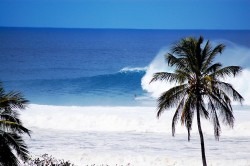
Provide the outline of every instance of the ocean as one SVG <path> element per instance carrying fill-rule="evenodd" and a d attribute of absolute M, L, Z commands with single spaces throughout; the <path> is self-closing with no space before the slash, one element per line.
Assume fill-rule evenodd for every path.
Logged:
<path fill-rule="evenodd" d="M 213 134 L 213 127 L 210 121 L 202 121 L 202 127 L 204 132 L 207 161 L 208 165 L 215 166 L 250 166 L 250 69 L 250 31 L 232 30 L 155 30 L 111 29 L 69 29 L 35 28 L 0 28 L 0 79 L 6 89 L 21 91 L 30 102 L 29 107 L 20 114 L 25 126 L 33 131 L 31 137 L 24 137 L 33 156 L 37 156 L 47 153 L 56 157 L 69 160 L 79 166 L 85 166 L 93 164 L 114 166 L 118 165 L 141 166 L 189 166 L 201 165 L 201 157 L 199 137 L 195 121 L 191 133 L 191 142 L 187 141 L 187 129 L 179 124 L 176 130 L 176 136 L 172 138 L 171 127 L 171 122 L 174 110 L 168 110 L 157 120 L 156 115 L 156 98 L 172 85 L 158 82 L 149 84 L 152 74 L 159 71 L 172 71 L 164 61 L 164 56 L 173 44 L 182 38 L 192 36 L 198 37 L 201 35 L 210 40 L 214 45 L 220 43 L 226 44 L 226 51 L 216 59 L 226 65 L 239 65 L 243 67 L 243 72 L 236 78 L 227 79 L 243 96 L 245 100 L 242 106 L 234 102 L 235 125 L 233 129 L 223 125 L 220 141 L 215 140 Z"/>

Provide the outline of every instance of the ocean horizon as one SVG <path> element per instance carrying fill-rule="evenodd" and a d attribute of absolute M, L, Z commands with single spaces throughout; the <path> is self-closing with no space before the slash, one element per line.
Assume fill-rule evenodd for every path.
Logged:
<path fill-rule="evenodd" d="M 8 91 L 12 90 L 21 91 L 30 102 L 29 107 L 20 114 L 25 126 L 32 130 L 31 138 L 25 137 L 30 151 L 33 156 L 37 156 L 47 153 L 56 157 L 68 160 L 77 165 L 84 166 L 94 164 L 99 165 L 103 164 L 111 166 L 122 165 L 136 166 L 191 165 L 202 165 L 198 132 L 195 121 L 191 133 L 191 141 L 188 142 L 186 128 L 178 124 L 176 137 L 172 137 L 171 122 L 174 110 L 168 110 L 157 120 L 156 115 L 157 98 L 165 90 L 169 89 L 172 85 L 158 82 L 149 84 L 153 73 L 161 71 L 172 71 L 165 62 L 164 57 L 170 50 L 171 45 L 177 42 L 182 38 L 191 36 L 198 37 L 202 35 L 205 40 L 210 40 L 214 46 L 220 42 L 226 45 L 225 51 L 216 59 L 224 65 L 239 65 L 243 67 L 243 71 L 238 77 L 227 79 L 242 94 L 245 99 L 242 106 L 237 103 L 233 103 L 235 119 L 235 125 L 233 129 L 223 125 L 220 141 L 216 141 L 213 134 L 213 127 L 210 121 L 202 121 L 202 127 L 204 131 L 207 161 L 211 166 L 250 166 L 250 112 L 250 51 L 250 30 L 160 30 L 122 29 L 34 28 L 20 28 L 0 27 L 0 80 Z"/>

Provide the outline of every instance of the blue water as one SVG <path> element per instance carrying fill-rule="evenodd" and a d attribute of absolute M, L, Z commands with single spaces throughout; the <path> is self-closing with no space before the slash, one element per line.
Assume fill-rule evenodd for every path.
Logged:
<path fill-rule="evenodd" d="M 250 48 L 250 31 L 228 31 L 182 30 L 127 30 L 105 29 L 56 29 L 22 28 L 0 28 L 0 79 L 8 90 L 19 90 L 33 103 L 39 104 L 62 105 L 142 105 L 141 101 L 135 100 L 135 96 L 142 96 L 147 94 L 141 87 L 141 78 L 145 75 L 145 70 L 120 71 L 125 68 L 143 68 L 148 66 L 157 54 L 159 50 L 172 44 L 183 37 L 190 36 L 197 36 L 201 35 L 213 41 L 222 40 L 229 44 L 234 43 Z M 247 60 L 243 67 L 249 66 Z"/>
<path fill-rule="evenodd" d="M 32 137 L 25 138 L 29 147 L 30 152 L 34 156 L 48 153 L 53 156 L 67 160 L 79 165 L 103 164 L 112 165 L 126 165 L 137 166 L 190 165 L 194 166 L 201 165 L 200 147 L 198 131 L 194 121 L 191 140 L 187 142 L 187 132 L 184 126 L 179 125 L 176 129 L 176 137 L 171 137 L 171 121 L 173 114 L 171 110 L 164 113 L 160 119 L 156 119 L 155 97 L 148 92 L 158 92 L 163 86 L 153 85 L 145 89 L 145 83 L 144 78 L 150 78 L 150 73 L 156 69 L 160 71 L 162 67 L 163 56 L 161 50 L 168 51 L 169 46 L 183 37 L 202 35 L 216 44 L 222 42 L 228 45 L 223 55 L 219 57 L 221 62 L 226 65 L 240 65 L 248 69 L 243 71 L 241 76 L 234 80 L 236 87 L 246 100 L 246 104 L 250 105 L 250 88 L 248 84 L 250 76 L 250 31 L 226 31 L 170 30 L 125 30 L 91 29 L 43 29 L 21 28 L 0 28 L 0 78 L 7 90 L 20 90 L 31 103 L 25 111 L 20 112 L 22 121 L 26 127 L 32 130 Z M 210 165 L 248 165 L 250 148 L 249 129 L 250 124 L 249 107 L 244 110 L 239 106 L 234 109 L 235 121 L 234 130 L 223 126 L 220 142 L 214 141 L 213 128 L 209 121 L 202 121 L 202 128 L 204 132 L 207 158 Z M 238 154 L 232 155 L 236 150 Z"/>

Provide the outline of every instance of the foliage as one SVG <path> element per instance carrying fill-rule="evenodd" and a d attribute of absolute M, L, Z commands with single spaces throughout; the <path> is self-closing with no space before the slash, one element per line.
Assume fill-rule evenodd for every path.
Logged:
<path fill-rule="evenodd" d="M 37 157 L 33 159 L 30 158 L 27 162 L 24 163 L 24 166 L 76 166 L 68 161 L 66 161 L 54 158 L 54 157 L 48 155 L 48 154 L 44 154 L 40 157 Z"/>
<path fill-rule="evenodd" d="M 25 162 L 23 166 L 77 166 L 73 164 L 68 161 L 64 161 L 63 159 L 56 159 L 56 158 L 52 156 L 47 154 L 43 154 L 41 157 L 31 158 L 26 162 Z M 107 164 L 91 164 L 89 165 L 84 165 L 87 166 L 110 166 Z M 116 166 L 130 166 L 130 163 L 129 163 L 125 165 L 120 165 L 116 164 Z"/>
<path fill-rule="evenodd" d="M 225 67 L 219 62 L 214 63 L 216 55 L 221 54 L 225 47 L 222 43 L 212 48 L 210 41 L 206 42 L 202 49 L 203 37 L 197 38 L 199 39 L 191 37 L 182 39 L 172 47 L 171 52 L 165 56 L 167 64 L 175 69 L 174 73 L 166 72 L 161 72 L 155 73 L 151 81 L 151 82 L 159 80 L 178 84 L 165 92 L 158 98 L 158 107 L 157 118 L 167 109 L 174 107 L 176 108 L 176 110 L 172 120 L 172 135 L 175 136 L 175 127 L 179 119 L 182 124 L 186 126 L 188 133 L 188 140 L 190 140 L 190 133 L 192 126 L 194 114 L 197 114 L 197 121 L 201 142 L 202 149 L 203 165 L 206 165 L 205 158 L 205 151 L 202 131 L 201 129 L 200 116 L 206 119 L 210 119 L 212 121 L 214 128 L 214 134 L 216 139 L 219 140 L 221 130 L 219 118 L 227 125 L 233 128 L 234 122 L 233 110 L 231 104 L 231 98 L 235 101 L 239 101 L 240 103 L 243 101 L 243 97 L 234 89 L 232 85 L 223 81 L 223 79 L 229 76 L 235 76 L 241 72 L 241 67 L 237 66 L 229 66 Z"/>
<path fill-rule="evenodd" d="M 0 84 L 0 165 L 9 166 L 17 166 L 20 164 L 19 159 L 26 161 L 28 158 L 28 154 L 29 154 L 27 145 L 25 143 L 22 137 L 23 134 L 26 134 L 30 136 L 30 130 L 24 127 L 19 117 L 17 110 L 21 110 L 25 109 L 28 103 L 28 100 L 27 100 L 23 97 L 21 93 L 16 92 L 12 91 L 7 93 L 2 86 L 1 82 Z"/>

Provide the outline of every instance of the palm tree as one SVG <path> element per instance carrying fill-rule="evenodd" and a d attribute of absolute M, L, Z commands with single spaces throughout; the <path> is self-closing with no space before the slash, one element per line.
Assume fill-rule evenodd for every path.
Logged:
<path fill-rule="evenodd" d="M 181 120 L 181 124 L 186 126 L 188 133 L 188 142 L 190 139 L 190 130 L 191 132 L 194 113 L 197 117 L 197 122 L 200 138 L 203 166 L 207 166 L 206 161 L 204 141 L 201 125 L 200 117 L 211 120 L 213 122 L 215 139 L 219 141 L 221 130 L 219 118 L 222 118 L 223 122 L 233 128 L 234 122 L 233 109 L 232 109 L 230 96 L 235 101 L 239 101 L 240 103 L 245 99 L 235 90 L 231 84 L 223 81 L 223 79 L 229 76 L 235 76 L 243 70 L 238 66 L 231 66 L 223 67 L 221 63 L 218 62 L 214 63 L 215 58 L 219 53 L 221 54 L 225 47 L 222 43 L 213 48 L 208 40 L 203 47 L 203 37 L 196 38 L 190 37 L 181 39 L 180 41 L 171 48 L 171 53 L 168 53 L 165 58 L 169 66 L 175 68 L 174 73 L 162 72 L 155 73 L 151 81 L 151 82 L 159 80 L 163 81 L 174 82 L 177 86 L 171 88 L 162 94 L 158 99 L 158 108 L 157 117 L 159 118 L 162 113 L 167 109 L 174 107 L 176 108 L 172 121 L 172 135 L 175 136 L 175 127 L 179 119 Z"/>
<path fill-rule="evenodd" d="M 12 92 L 6 93 L 1 84 L 0 85 L 0 165 L 3 166 L 17 166 L 20 164 L 19 159 L 26 161 L 28 158 L 28 154 L 29 154 L 27 146 L 24 141 L 21 135 L 24 134 L 28 134 L 30 137 L 30 130 L 29 130 L 23 126 L 21 121 L 17 112 L 17 109 L 23 109 L 27 106 L 28 102 L 21 94 L 16 92 Z"/>

